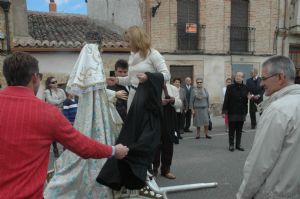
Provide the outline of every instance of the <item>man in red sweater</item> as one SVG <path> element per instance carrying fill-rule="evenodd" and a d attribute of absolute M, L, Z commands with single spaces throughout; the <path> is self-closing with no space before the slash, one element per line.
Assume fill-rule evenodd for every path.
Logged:
<path fill-rule="evenodd" d="M 44 183 L 46 178 L 48 165 L 50 146 L 53 141 L 59 142 L 66 148 L 84 158 L 107 158 L 113 156 L 118 159 L 124 158 L 128 152 L 128 148 L 120 144 L 113 146 L 105 145 L 87 137 L 73 128 L 69 122 L 60 112 L 57 108 L 39 99 L 35 96 L 38 90 L 42 74 L 39 73 L 38 61 L 33 57 L 26 53 L 18 52 L 9 56 L 4 60 L 3 69 L 3 73 L 7 81 L 8 87 L 0 91 L 0 199 L 5 198 L 10 198 L 17 199 L 22 198 L 41 199 L 43 190 Z"/>

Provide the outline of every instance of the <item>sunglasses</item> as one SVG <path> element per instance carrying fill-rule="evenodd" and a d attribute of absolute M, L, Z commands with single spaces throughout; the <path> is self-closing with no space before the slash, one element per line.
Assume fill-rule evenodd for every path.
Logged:
<path fill-rule="evenodd" d="M 58 82 L 56 81 L 52 81 L 54 82 L 50 82 L 50 84 L 56 84 Z"/>
<path fill-rule="evenodd" d="M 195 82 L 198 84 L 204 83 L 202 82 Z"/>

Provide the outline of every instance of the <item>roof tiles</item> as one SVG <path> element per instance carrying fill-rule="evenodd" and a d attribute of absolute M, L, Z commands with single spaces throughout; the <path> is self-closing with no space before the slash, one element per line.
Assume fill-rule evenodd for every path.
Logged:
<path fill-rule="evenodd" d="M 107 48 L 125 48 L 127 47 L 125 43 L 122 39 L 121 35 L 108 29 L 94 24 L 87 16 L 81 15 L 69 14 L 65 14 L 42 12 L 28 12 L 28 23 L 29 35 L 33 38 L 27 37 L 15 37 L 13 41 L 14 47 L 39 48 L 81 48 L 85 43 L 85 33 L 89 31 L 98 31 L 102 36 L 102 47 Z"/>

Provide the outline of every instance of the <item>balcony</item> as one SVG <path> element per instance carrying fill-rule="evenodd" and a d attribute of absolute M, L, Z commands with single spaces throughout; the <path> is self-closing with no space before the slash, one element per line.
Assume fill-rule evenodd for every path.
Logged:
<path fill-rule="evenodd" d="M 197 24 L 197 25 L 196 29 L 191 32 L 188 31 L 186 26 L 184 24 L 184 30 L 182 30 L 182 25 L 181 23 L 181 27 L 178 27 L 177 36 L 177 48 L 176 53 L 186 53 L 191 54 L 195 53 L 196 54 L 203 53 L 205 49 L 205 30 L 206 26 L 205 25 Z"/>
<path fill-rule="evenodd" d="M 230 54 L 254 54 L 255 50 L 255 32 L 256 28 L 250 27 L 249 27 L 229 26 L 230 36 Z"/>

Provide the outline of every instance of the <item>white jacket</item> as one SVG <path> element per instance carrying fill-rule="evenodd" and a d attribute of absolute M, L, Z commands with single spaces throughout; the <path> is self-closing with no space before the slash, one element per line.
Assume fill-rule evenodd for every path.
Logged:
<path fill-rule="evenodd" d="M 252 149 L 245 163 L 244 170 L 244 176 L 243 181 L 237 194 L 237 199 L 299 199 L 300 197 L 300 85 L 290 85 L 276 92 L 266 100 L 262 102 L 262 107 L 264 111 L 258 124 L 255 138 Z"/>
<path fill-rule="evenodd" d="M 175 101 L 173 105 L 172 105 L 174 108 L 176 112 L 180 112 L 181 110 L 181 108 L 183 104 L 182 105 L 182 100 L 180 99 L 179 90 L 178 88 L 168 83 L 166 83 L 166 88 L 167 86 L 168 93 L 170 97 L 174 97 L 175 99 Z M 162 100 L 165 97 L 164 92 L 162 92 Z"/>
<path fill-rule="evenodd" d="M 128 68 L 128 76 L 124 77 L 117 77 L 118 81 L 118 84 L 125 86 L 130 86 L 138 87 L 139 81 L 138 77 L 137 79 L 137 74 L 140 73 L 150 72 L 152 73 L 159 72 L 163 74 L 165 82 L 166 81 L 170 80 L 171 76 L 166 64 L 164 58 L 157 50 L 153 49 L 152 48 L 146 58 L 142 58 L 139 53 L 140 52 L 135 53 L 131 52 L 128 63 L 129 67 Z M 128 112 L 132 101 L 135 94 L 135 89 L 130 89 L 128 98 L 127 103 L 127 110 Z"/>

